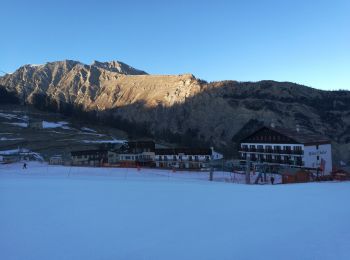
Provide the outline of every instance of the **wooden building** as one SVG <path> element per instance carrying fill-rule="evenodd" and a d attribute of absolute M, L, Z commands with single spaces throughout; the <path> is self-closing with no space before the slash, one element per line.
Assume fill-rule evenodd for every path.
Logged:
<path fill-rule="evenodd" d="M 350 180 L 350 166 L 345 166 L 343 167 L 338 168 L 334 170 L 333 169 L 332 175 L 334 180 L 343 181 Z"/>
<path fill-rule="evenodd" d="M 310 182 L 312 179 L 312 172 L 309 171 L 304 169 L 298 168 L 286 168 L 281 172 L 282 178 L 282 182 L 283 184 L 294 183 L 301 183 Z"/>

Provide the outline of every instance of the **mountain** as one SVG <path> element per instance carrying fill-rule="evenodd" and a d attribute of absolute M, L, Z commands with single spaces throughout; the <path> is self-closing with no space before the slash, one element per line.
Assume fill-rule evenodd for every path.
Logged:
<path fill-rule="evenodd" d="M 236 156 L 237 145 L 240 139 L 260 125 L 274 123 L 278 126 L 294 129 L 298 124 L 304 132 L 315 132 L 326 136 L 332 140 L 334 145 L 334 156 L 336 160 L 350 161 L 350 91 L 324 91 L 288 82 L 265 81 L 251 82 L 224 81 L 208 83 L 198 79 L 191 74 L 177 75 L 150 75 L 120 62 L 95 62 L 90 65 L 68 60 L 38 65 L 25 65 L 13 73 L 0 77 L 0 85 L 4 86 L 8 92 L 15 93 L 21 99 L 42 109 L 49 109 L 72 114 L 71 110 L 78 111 L 80 116 L 116 127 L 136 135 L 145 135 L 184 145 L 213 145 L 231 156 Z"/>
<path fill-rule="evenodd" d="M 97 67 L 122 74 L 129 75 L 147 75 L 147 73 L 143 71 L 139 70 L 136 69 L 124 63 L 119 61 L 115 61 L 105 62 L 94 61 L 92 65 L 93 66 Z"/>

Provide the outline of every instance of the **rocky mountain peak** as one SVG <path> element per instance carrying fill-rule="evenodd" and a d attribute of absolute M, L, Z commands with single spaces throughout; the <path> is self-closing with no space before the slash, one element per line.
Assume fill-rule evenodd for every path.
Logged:
<path fill-rule="evenodd" d="M 136 69 L 122 62 L 118 61 L 113 61 L 105 62 L 95 61 L 90 65 L 93 66 L 107 70 L 118 73 L 128 75 L 146 75 L 148 74 L 144 71 Z"/>

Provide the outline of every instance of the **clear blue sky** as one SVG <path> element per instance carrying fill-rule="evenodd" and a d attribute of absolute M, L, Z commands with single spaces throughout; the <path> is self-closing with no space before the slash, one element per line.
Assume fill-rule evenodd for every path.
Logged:
<path fill-rule="evenodd" d="M 40 64 L 49 61 L 68 59 L 79 60 L 85 63 L 90 63 L 94 60 L 106 61 L 111 60 L 119 60 L 153 74 L 171 74 L 192 73 L 198 77 L 209 81 L 230 79 L 244 81 L 254 81 L 266 79 L 295 82 L 323 89 L 350 89 L 350 0 L 287 0 L 194 1 L 135 1 L 78 0 L 32 1 L 1 0 L 0 5 L 1 36 L 0 41 L 0 71 L 11 72 L 23 64 Z"/>

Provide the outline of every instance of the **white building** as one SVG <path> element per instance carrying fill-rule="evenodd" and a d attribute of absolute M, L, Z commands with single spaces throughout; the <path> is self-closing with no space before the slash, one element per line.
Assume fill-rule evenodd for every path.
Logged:
<path fill-rule="evenodd" d="M 214 151 L 213 148 L 208 149 L 192 148 L 164 148 L 160 149 L 155 149 L 155 159 L 156 167 L 165 168 L 195 169 L 208 168 L 210 165 L 210 161 L 215 160 L 222 159 L 223 157 L 221 154 Z"/>
<path fill-rule="evenodd" d="M 314 134 L 309 134 L 301 132 L 299 129 L 294 130 L 275 127 L 262 127 L 241 141 L 240 148 L 240 155 L 242 160 L 246 160 L 248 159 L 253 162 L 260 162 L 269 164 L 290 165 L 303 168 L 311 168 L 317 170 L 326 175 L 330 174 L 332 170 L 332 159 L 331 142 L 327 138 Z"/>

